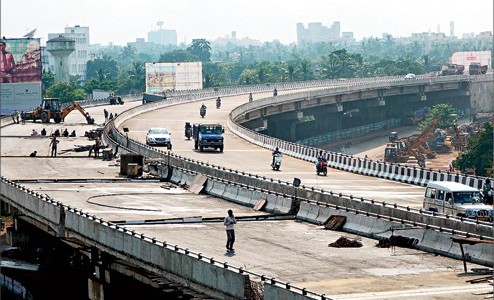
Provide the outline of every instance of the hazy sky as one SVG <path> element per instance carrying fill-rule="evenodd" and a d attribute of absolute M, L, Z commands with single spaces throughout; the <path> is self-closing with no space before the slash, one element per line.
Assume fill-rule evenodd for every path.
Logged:
<path fill-rule="evenodd" d="M 358 40 L 364 37 L 381 37 L 385 31 L 396 37 L 409 36 L 413 32 L 436 32 L 439 24 L 440 31 L 449 35 L 450 21 L 455 21 L 455 35 L 461 37 L 462 33 L 472 32 L 493 31 L 493 0 L 414 0 L 410 1 L 398 0 L 309 0 L 305 1 L 285 0 L 136 0 L 132 1 L 124 0 L 1 0 L 1 35 L 10 38 L 21 37 L 30 30 L 37 28 L 36 37 L 42 38 L 42 44 L 46 42 L 48 33 L 63 32 L 65 27 L 77 25 L 90 27 L 90 43 L 106 45 L 111 42 L 118 45 L 123 45 L 138 38 L 147 38 L 147 32 L 158 29 L 157 22 L 164 21 L 163 29 L 176 29 L 179 42 L 189 42 L 194 38 L 205 38 L 209 40 L 229 35 L 236 30 L 238 38 L 248 37 L 262 41 L 270 41 L 277 39 L 285 43 L 296 42 L 296 23 L 320 22 L 329 27 L 335 21 L 340 21 L 342 32 L 354 32 L 354 37 Z"/>

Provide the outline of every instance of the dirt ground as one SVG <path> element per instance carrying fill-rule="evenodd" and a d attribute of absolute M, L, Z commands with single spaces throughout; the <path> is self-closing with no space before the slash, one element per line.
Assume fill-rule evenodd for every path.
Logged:
<path fill-rule="evenodd" d="M 332 151 L 345 153 L 351 155 L 364 158 L 367 154 L 368 158 L 372 160 L 383 161 L 384 157 L 385 144 L 389 141 L 388 138 L 390 130 L 380 131 L 368 134 L 364 136 L 356 137 L 352 139 L 352 144 L 348 147 L 344 147 L 344 142 L 337 142 L 327 145 L 317 146 L 320 148 Z M 450 169 L 452 161 L 457 158 L 460 152 L 453 150 L 447 153 L 438 153 L 435 158 L 426 160 L 426 167 L 443 171 L 455 171 Z M 416 133 L 416 127 L 402 127 L 391 129 L 391 130 L 399 132 L 399 136 L 402 137 L 410 136 Z"/>

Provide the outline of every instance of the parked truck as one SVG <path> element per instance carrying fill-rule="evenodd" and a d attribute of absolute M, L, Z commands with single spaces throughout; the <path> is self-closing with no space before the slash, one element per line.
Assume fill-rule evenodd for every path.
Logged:
<path fill-rule="evenodd" d="M 220 152 L 223 152 L 224 146 L 224 140 L 223 136 L 224 130 L 221 124 L 207 124 L 199 123 L 197 124 L 193 124 L 193 131 L 194 147 L 197 151 L 198 148 L 201 152 L 206 148 L 214 148 L 215 150 L 219 149 Z"/>
<path fill-rule="evenodd" d="M 472 75 L 482 74 L 486 74 L 488 67 L 487 65 L 481 65 L 481 63 L 477 62 L 472 62 L 469 66 L 469 74 Z"/>
<path fill-rule="evenodd" d="M 440 72 L 439 74 L 440 76 L 455 75 L 462 75 L 464 71 L 465 67 L 464 65 L 454 64 L 450 64 L 446 66 L 444 66 L 442 67 Z"/>

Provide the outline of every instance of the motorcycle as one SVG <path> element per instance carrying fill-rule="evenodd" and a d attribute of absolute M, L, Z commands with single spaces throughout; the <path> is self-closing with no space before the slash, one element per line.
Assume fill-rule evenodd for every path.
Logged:
<path fill-rule="evenodd" d="M 253 101 L 253 97 L 252 93 L 249 93 L 249 99 L 248 97 L 249 102 L 252 102 Z"/>
<path fill-rule="evenodd" d="M 206 113 L 206 109 L 205 107 L 201 107 L 200 110 L 200 115 L 203 119 L 205 117 Z"/>
<path fill-rule="evenodd" d="M 186 128 L 185 131 L 185 138 L 186 136 L 187 140 L 191 140 L 190 139 L 192 135 L 192 129 L 190 128 Z"/>
<path fill-rule="evenodd" d="M 321 172 L 325 177 L 327 174 L 327 161 L 323 160 L 320 160 L 316 165 L 316 172 L 318 176 Z"/>
<path fill-rule="evenodd" d="M 487 190 L 485 190 L 481 191 L 482 198 L 484 203 L 490 205 L 494 204 L 493 203 L 493 190 L 491 189 Z"/>
<path fill-rule="evenodd" d="M 273 90 L 273 95 L 275 98 L 278 94 L 278 92 L 276 88 Z"/>
<path fill-rule="evenodd" d="M 221 100 L 219 97 L 216 101 L 216 108 L 219 109 L 221 105 Z"/>
<path fill-rule="evenodd" d="M 277 153 L 279 154 L 274 154 L 274 161 L 271 165 L 273 170 L 279 171 L 281 164 L 281 154 Z"/>

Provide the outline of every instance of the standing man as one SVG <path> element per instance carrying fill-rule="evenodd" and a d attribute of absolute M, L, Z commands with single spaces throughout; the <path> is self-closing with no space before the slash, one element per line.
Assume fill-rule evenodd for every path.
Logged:
<path fill-rule="evenodd" d="M 6 51 L 6 45 L 5 41 L 0 41 L 0 80 L 2 83 L 6 83 L 13 82 L 13 75 L 15 67 L 15 61 L 13 56 L 12 53 Z"/>
<path fill-rule="evenodd" d="M 50 143 L 51 149 L 51 155 L 52 157 L 56 157 L 57 155 L 57 146 L 59 142 L 56 138 L 56 135 L 54 135 L 53 134 L 52 139 Z"/>
<path fill-rule="evenodd" d="M 234 251 L 233 246 L 235 239 L 234 224 L 236 224 L 236 220 L 231 209 L 229 210 L 228 211 L 228 215 L 224 220 L 224 225 L 226 226 L 227 240 L 226 248 L 230 251 Z"/>

